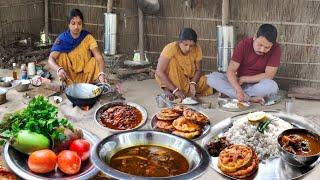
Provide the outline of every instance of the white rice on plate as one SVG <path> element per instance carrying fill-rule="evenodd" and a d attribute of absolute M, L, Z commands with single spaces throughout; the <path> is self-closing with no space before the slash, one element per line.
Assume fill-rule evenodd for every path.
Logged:
<path fill-rule="evenodd" d="M 229 142 L 233 144 L 243 144 L 252 147 L 258 155 L 260 160 L 267 159 L 271 159 L 279 156 L 279 152 L 277 146 L 277 138 L 280 133 L 287 129 L 293 128 L 291 124 L 281 119 L 270 114 L 267 114 L 267 118 L 271 120 L 272 118 L 272 121 L 265 130 L 264 133 L 260 133 L 257 129 L 257 125 L 252 125 L 248 120 L 246 116 L 238 119 L 234 122 L 232 126 L 224 135 Z"/>

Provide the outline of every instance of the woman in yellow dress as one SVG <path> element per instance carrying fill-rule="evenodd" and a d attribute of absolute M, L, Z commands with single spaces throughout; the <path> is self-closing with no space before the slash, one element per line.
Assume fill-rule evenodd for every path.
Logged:
<path fill-rule="evenodd" d="M 178 41 L 170 43 L 164 47 L 162 52 L 159 57 L 155 76 L 157 81 L 167 97 L 172 100 L 175 96 L 183 100 L 186 96 L 195 97 L 196 94 L 203 95 L 209 95 L 213 93 L 213 89 L 209 87 L 206 83 L 206 77 L 201 75 L 201 67 L 202 51 L 200 47 L 197 43 L 197 34 L 193 29 L 189 28 L 184 28 L 180 33 Z"/>
<path fill-rule="evenodd" d="M 105 64 L 102 56 L 98 48 L 97 42 L 89 32 L 83 29 L 83 15 L 79 9 L 72 9 L 69 13 L 68 17 L 69 29 L 59 35 L 54 44 L 52 48 L 50 53 L 48 62 L 50 67 L 56 71 L 59 78 L 67 83 L 67 85 L 73 83 L 93 83 L 94 81 L 98 81 L 102 83 L 107 83 L 106 79 L 104 69 Z"/>

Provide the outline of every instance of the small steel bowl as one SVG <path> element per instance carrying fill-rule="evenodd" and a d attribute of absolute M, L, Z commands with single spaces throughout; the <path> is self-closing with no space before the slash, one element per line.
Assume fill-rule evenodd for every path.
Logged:
<path fill-rule="evenodd" d="M 13 85 L 11 83 L 14 79 L 12 77 L 0 77 L 0 87 L 9 87 Z"/>
<path fill-rule="evenodd" d="M 281 157 L 283 160 L 291 165 L 299 167 L 306 166 L 310 165 L 317 161 L 320 155 L 320 152 L 316 153 L 318 154 L 310 155 L 296 155 L 289 152 L 282 148 L 280 141 L 281 141 L 282 136 L 290 134 L 299 133 L 304 133 L 309 135 L 313 137 L 320 143 L 320 136 L 313 132 L 306 129 L 293 128 L 283 131 L 278 137 L 278 148 L 280 152 Z"/>
<path fill-rule="evenodd" d="M 100 108 L 99 107 L 95 113 L 94 118 L 95 122 L 101 127 L 111 132 L 121 132 L 133 130 L 137 129 L 141 127 L 146 123 L 148 116 L 147 112 L 144 107 L 138 104 L 131 102 L 125 102 L 115 101 L 113 102 L 107 103 L 103 105 Z M 120 130 L 110 128 L 102 125 L 100 121 L 101 114 L 107 109 L 113 106 L 120 105 L 124 105 L 124 104 L 132 106 L 138 109 L 142 115 L 142 119 L 140 123 L 135 127 L 130 129 Z"/>
<path fill-rule="evenodd" d="M 29 88 L 30 83 L 31 85 L 31 81 L 29 80 L 17 80 L 12 83 L 18 83 L 20 84 L 16 85 L 16 88 L 15 86 L 16 91 L 21 92 L 27 91 Z"/>
<path fill-rule="evenodd" d="M 105 138 L 98 143 L 92 148 L 91 153 L 91 160 L 96 167 L 101 171 L 108 176 L 112 178 L 119 179 L 179 179 L 183 180 L 190 179 L 195 179 L 201 176 L 207 168 L 209 164 L 209 154 L 202 148 L 196 143 L 190 140 L 185 139 L 178 136 L 165 133 L 161 132 L 146 130 L 139 131 L 133 131 L 125 132 L 114 134 Z M 161 146 L 169 148 L 178 152 L 186 158 L 189 163 L 189 171 L 185 173 L 175 176 L 156 178 L 158 177 L 146 177 L 136 176 L 121 172 L 109 166 L 108 164 L 112 156 L 117 152 L 122 149 L 138 145 L 154 145 Z"/>

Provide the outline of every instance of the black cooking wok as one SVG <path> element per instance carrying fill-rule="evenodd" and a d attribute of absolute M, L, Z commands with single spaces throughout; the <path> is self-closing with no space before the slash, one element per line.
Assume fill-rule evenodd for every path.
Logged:
<path fill-rule="evenodd" d="M 71 101 L 74 106 L 78 106 L 80 107 L 87 106 L 92 107 L 101 96 L 102 94 L 107 92 L 111 90 L 110 85 L 106 84 L 100 84 L 96 85 L 84 83 L 75 83 L 66 87 L 65 91 L 67 98 Z"/>

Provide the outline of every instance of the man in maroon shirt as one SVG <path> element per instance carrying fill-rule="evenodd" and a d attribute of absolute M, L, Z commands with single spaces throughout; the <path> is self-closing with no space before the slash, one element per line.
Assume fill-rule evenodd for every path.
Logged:
<path fill-rule="evenodd" d="M 247 101 L 264 103 L 264 98 L 277 93 L 278 91 L 278 84 L 273 80 L 280 64 L 281 51 L 280 46 L 276 41 L 277 35 L 277 30 L 272 24 L 264 24 L 259 27 L 260 28 L 255 36 L 244 39 L 237 44 L 227 70 L 226 74 L 214 72 L 209 75 L 207 79 L 209 85 L 218 91 L 232 98 L 236 98 L 240 101 Z"/>

